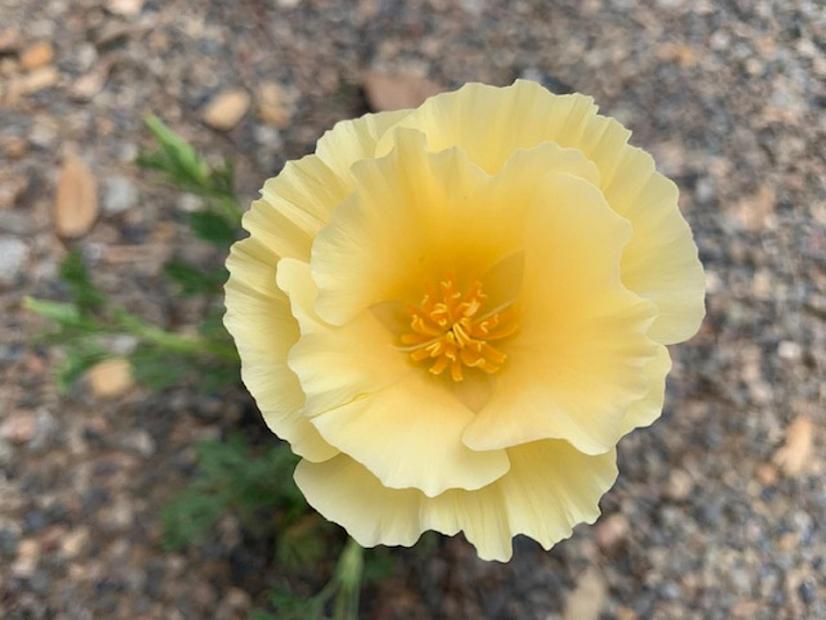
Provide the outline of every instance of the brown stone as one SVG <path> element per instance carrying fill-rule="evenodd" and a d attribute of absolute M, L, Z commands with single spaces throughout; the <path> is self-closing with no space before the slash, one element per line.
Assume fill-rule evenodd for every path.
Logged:
<path fill-rule="evenodd" d="M 597 620 L 606 601 L 607 593 L 607 587 L 601 574 L 595 567 L 589 567 L 579 578 L 574 591 L 570 593 L 566 599 L 563 614 L 563 620 Z"/>
<path fill-rule="evenodd" d="M 778 465 L 787 476 L 796 476 L 804 472 L 809 464 L 812 453 L 813 443 L 814 425 L 811 418 L 806 415 L 800 415 L 787 427 L 784 445 L 775 452 L 773 459 L 774 463 Z"/>
<path fill-rule="evenodd" d="M 372 110 L 377 111 L 393 110 L 416 107 L 429 97 L 443 91 L 442 87 L 426 78 L 408 74 L 389 74 L 370 70 L 362 75 L 362 82 L 368 102 Z"/>
<path fill-rule="evenodd" d="M 269 82 L 261 85 L 256 94 L 257 110 L 259 115 L 264 122 L 279 128 L 284 128 L 289 124 L 290 118 L 288 107 L 285 103 L 283 94 L 279 85 L 273 82 Z"/>
<path fill-rule="evenodd" d="M 98 363 L 88 371 L 87 376 L 92 391 L 98 398 L 112 398 L 122 395 L 132 387 L 134 383 L 131 364 L 125 358 L 113 358 Z"/>
<path fill-rule="evenodd" d="M 139 14 L 143 8 L 144 0 L 108 0 L 106 3 L 106 9 L 113 14 L 129 17 L 133 17 Z"/>
<path fill-rule="evenodd" d="M 239 123 L 249 108 L 251 99 L 249 93 L 242 89 L 234 89 L 221 92 L 210 101 L 202 112 L 202 118 L 209 126 L 222 131 L 229 131 Z"/>
<path fill-rule="evenodd" d="M 0 31 L 0 53 L 11 53 L 17 51 L 20 46 L 20 34 L 15 28 L 5 28 Z"/>
<path fill-rule="evenodd" d="M 35 413 L 31 411 L 19 411 L 11 414 L 4 420 L 0 426 L 0 437 L 17 444 L 22 444 L 27 443 L 32 440 L 36 433 L 37 429 L 37 421 Z"/>
<path fill-rule="evenodd" d="M 617 513 L 604 518 L 599 521 L 594 530 L 595 539 L 599 547 L 605 551 L 609 551 L 621 543 L 627 536 L 629 529 L 629 523 L 624 515 Z"/>
<path fill-rule="evenodd" d="M 683 500 L 687 498 L 693 489 L 694 484 L 692 477 L 685 470 L 677 469 L 672 471 L 668 481 L 667 492 L 668 497 L 675 500 Z"/>
<path fill-rule="evenodd" d="M 97 182 L 88 165 L 70 150 L 64 158 L 63 166 L 58 179 L 54 211 L 54 221 L 57 234 L 62 237 L 71 238 L 80 237 L 89 231 L 97 218 L 99 209 L 97 191 Z"/>
<path fill-rule="evenodd" d="M 44 41 L 33 44 L 27 48 L 20 54 L 20 62 L 22 67 L 26 70 L 30 71 L 50 64 L 54 58 L 54 50 L 50 42 Z"/>

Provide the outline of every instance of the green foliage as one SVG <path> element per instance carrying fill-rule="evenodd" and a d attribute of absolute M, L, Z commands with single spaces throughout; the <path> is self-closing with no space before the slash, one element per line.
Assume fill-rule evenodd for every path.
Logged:
<path fill-rule="evenodd" d="M 222 269 L 213 272 L 205 271 L 194 265 L 176 258 L 168 262 L 164 269 L 165 275 L 179 285 L 183 294 L 187 296 L 202 294 L 207 295 L 212 294 L 220 290 L 221 285 L 226 281 L 226 270 Z"/>
<path fill-rule="evenodd" d="M 94 365 L 112 355 L 111 339 L 128 334 L 138 343 L 128 356 L 137 381 L 155 390 L 187 382 L 209 392 L 238 381 L 240 363 L 236 351 L 221 322 L 223 309 L 217 301 L 227 274 L 223 267 L 211 270 L 175 258 L 166 265 L 164 274 L 184 296 L 203 296 L 205 317 L 193 336 L 155 326 L 114 303 L 96 287 L 80 253 L 70 253 L 58 271 L 68 296 L 65 300 L 26 299 L 25 307 L 49 320 L 54 328 L 42 340 L 62 347 L 65 356 L 57 369 L 57 383 L 65 391 Z M 256 451 L 237 434 L 224 441 L 210 441 L 199 444 L 196 478 L 161 511 L 165 546 L 174 550 L 202 540 L 224 514 L 234 514 L 255 537 L 275 540 L 275 561 L 286 570 L 328 565 L 329 541 L 335 539 L 328 523 L 310 511 L 291 477 L 298 458 L 283 444 Z M 233 167 L 228 164 L 210 165 L 197 151 L 156 117 L 151 116 L 145 121 L 156 142 L 153 149 L 140 155 L 139 165 L 158 173 L 172 186 L 203 198 L 204 207 L 186 217 L 194 236 L 225 251 L 238 236 L 241 212 L 233 188 Z M 365 560 L 362 549 L 349 539 L 326 586 L 312 597 L 298 597 L 283 583 L 273 589 L 268 611 L 261 610 L 252 616 L 258 620 L 283 619 L 310 620 L 332 617 L 338 620 L 356 620 L 362 581 L 381 578 L 393 572 L 392 556 L 387 552 L 371 552 Z"/>
<path fill-rule="evenodd" d="M 96 364 L 106 359 L 110 354 L 107 350 L 93 342 L 86 342 L 82 341 L 67 350 L 67 357 L 57 366 L 56 377 L 59 389 L 63 392 L 67 392 L 75 382 L 82 377 L 84 373 Z"/>
<path fill-rule="evenodd" d="M 60 278 L 66 284 L 69 289 L 72 300 L 81 314 L 93 313 L 104 306 L 104 297 L 93 284 L 89 273 L 80 254 L 76 252 L 71 252 L 61 265 L 59 271 Z"/>
<path fill-rule="evenodd" d="M 298 459 L 286 446 L 279 444 L 260 454 L 255 453 L 240 436 L 236 435 L 225 441 L 207 441 L 198 446 L 198 471 L 194 480 L 186 490 L 167 505 L 161 516 L 165 533 L 165 543 L 169 549 L 177 549 L 200 540 L 222 515 L 231 512 L 237 515 L 243 524 L 252 531 L 260 531 L 270 523 L 283 525 L 286 529 L 298 522 L 305 510 L 305 502 L 292 479 L 292 473 Z"/>
<path fill-rule="evenodd" d="M 348 539 L 339 556 L 333 575 L 324 587 L 316 594 L 310 597 L 299 597 L 283 584 L 278 584 L 269 591 L 269 604 L 273 611 L 257 610 L 250 617 L 257 620 L 325 620 L 330 617 L 336 620 L 358 620 L 360 592 L 364 577 L 364 551 L 353 539 Z"/>
<path fill-rule="evenodd" d="M 198 386 L 209 391 L 237 382 L 239 363 L 235 349 L 224 329 L 211 310 L 205 325 L 199 327 L 199 336 L 186 336 L 149 324 L 125 309 L 112 305 L 103 293 L 96 288 L 80 254 L 73 251 L 62 264 L 58 273 L 70 296 L 70 302 L 29 299 L 26 303 L 28 309 L 50 320 L 56 328 L 43 339 L 63 347 L 66 357 L 58 369 L 58 383 L 65 391 L 89 368 L 106 357 L 106 340 L 126 333 L 138 338 L 138 345 L 129 357 L 137 380 L 154 389 L 161 389 L 187 381 L 196 381 Z M 208 205 L 203 210 L 190 214 L 188 220 L 193 233 L 200 239 L 224 248 L 235 240 L 240 220 L 240 210 L 233 189 L 233 168 L 229 165 L 211 166 L 182 138 L 173 132 L 153 115 L 146 122 L 155 139 L 155 149 L 140 156 L 140 165 L 163 174 L 167 181 L 180 189 L 203 197 Z M 165 268 L 165 275 L 179 286 L 182 294 L 217 298 L 227 274 L 223 267 L 208 270 L 174 258 Z"/>
<path fill-rule="evenodd" d="M 138 165 L 148 169 L 152 169 L 165 174 L 170 183 L 186 191 L 200 193 L 213 187 L 209 166 L 197 153 L 195 149 L 182 138 L 176 134 L 156 116 L 150 115 L 144 121 L 155 138 L 156 148 L 152 151 L 141 153 L 138 159 Z M 225 185 L 221 188 L 226 189 Z"/>
<path fill-rule="evenodd" d="M 71 253 L 60 267 L 60 274 L 71 296 L 71 301 L 64 302 L 27 298 L 24 305 L 27 309 L 48 319 L 54 328 L 42 338 L 46 343 L 62 346 L 66 358 L 57 367 L 57 384 L 63 391 L 67 390 L 93 365 L 111 355 L 105 344 L 115 336 L 130 335 L 137 338 L 138 345 L 129 357 L 138 381 L 158 390 L 187 380 L 194 381 L 207 392 L 237 382 L 239 365 L 236 351 L 222 326 L 211 317 L 198 336 L 187 336 L 156 327 L 125 310 L 110 303 L 94 285 L 80 257 Z"/>
<path fill-rule="evenodd" d="M 190 227 L 195 235 L 208 242 L 226 247 L 237 238 L 241 216 L 241 212 L 234 190 L 234 168 L 227 162 L 213 167 L 197 153 L 195 149 L 180 136 L 176 134 L 156 116 L 149 116 L 146 120 L 147 126 L 155 138 L 156 146 L 154 150 L 142 153 L 138 159 L 138 164 L 147 169 L 161 173 L 166 181 L 182 191 L 194 194 L 204 198 L 206 205 L 204 209 L 190 214 L 188 220 Z"/>
<path fill-rule="evenodd" d="M 201 541 L 224 514 L 235 514 L 246 528 L 262 537 L 274 536 L 276 540 L 276 559 L 280 566 L 288 570 L 319 565 L 327 553 L 329 524 L 316 515 L 309 513 L 304 499 L 291 477 L 298 458 L 282 443 L 261 452 L 255 451 L 237 434 L 224 441 L 208 441 L 199 445 L 197 473 L 189 486 L 166 506 L 161 515 L 164 531 L 164 543 L 169 550 L 176 550 Z M 329 617 L 328 609 L 336 620 L 356 620 L 358 616 L 359 593 L 365 568 L 361 548 L 351 540 L 344 547 L 330 581 L 315 596 L 303 597 L 295 594 L 286 582 L 281 582 L 270 590 L 268 609 L 255 611 L 251 617 L 260 620 L 322 620 Z M 388 570 L 387 554 L 382 554 L 382 559 L 374 565 L 373 574 Z"/>
<path fill-rule="evenodd" d="M 322 560 L 326 550 L 325 538 L 331 528 L 328 522 L 320 518 L 314 512 L 297 517 L 279 532 L 276 548 L 276 558 L 281 565 L 289 569 L 296 569 L 312 565 Z"/>
<path fill-rule="evenodd" d="M 155 390 L 162 390 L 181 382 L 189 370 L 182 356 L 173 354 L 163 348 L 144 343 L 140 343 L 132 352 L 128 358 L 132 366 L 134 379 L 139 383 Z"/>
<path fill-rule="evenodd" d="M 232 226 L 226 218 L 213 211 L 204 210 L 190 213 L 188 217 L 188 223 L 193 233 L 199 238 L 210 243 L 220 246 L 224 245 L 228 246 L 236 239 L 237 233 L 237 227 Z"/>
<path fill-rule="evenodd" d="M 363 578 L 365 582 L 379 582 L 392 576 L 396 570 L 397 566 L 396 558 L 388 548 L 384 547 L 377 547 L 370 550 L 365 554 L 364 571 Z"/>
<path fill-rule="evenodd" d="M 81 314 L 76 304 L 72 303 L 57 302 L 27 297 L 24 301 L 24 308 L 56 323 L 59 326 L 73 327 L 83 322 Z"/>
<path fill-rule="evenodd" d="M 292 592 L 288 585 L 280 585 L 270 589 L 269 596 L 269 607 L 275 611 L 255 610 L 250 616 L 250 620 L 322 620 L 324 616 L 324 607 L 330 596 L 320 594 L 309 598 L 299 596 Z"/>

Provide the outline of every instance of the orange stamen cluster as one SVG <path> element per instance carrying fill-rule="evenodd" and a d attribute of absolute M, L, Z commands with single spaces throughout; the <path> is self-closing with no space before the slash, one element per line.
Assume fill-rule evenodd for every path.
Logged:
<path fill-rule="evenodd" d="M 507 355 L 490 345 L 489 341 L 500 340 L 513 334 L 517 329 L 513 308 L 509 306 L 481 314 L 486 296 L 479 281 L 473 282 L 464 295 L 456 287 L 452 278 L 446 278 L 439 283 L 437 291 L 434 286 L 429 287 L 419 306 L 410 308 L 412 333 L 406 333 L 401 336 L 403 348 L 414 362 L 432 361 L 429 371 L 435 375 L 440 375 L 448 368 L 453 380 L 457 382 L 464 380 L 463 367 L 478 368 L 487 373 L 496 373 L 506 361 Z"/>

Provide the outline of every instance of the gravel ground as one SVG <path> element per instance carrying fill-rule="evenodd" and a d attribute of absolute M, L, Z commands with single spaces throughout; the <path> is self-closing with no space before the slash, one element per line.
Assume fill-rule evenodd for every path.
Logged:
<path fill-rule="evenodd" d="M 693 226 L 708 275 L 708 319 L 693 341 L 676 349 L 665 414 L 652 428 L 635 433 L 620 444 L 620 480 L 603 501 L 604 517 L 547 553 L 528 540 L 518 540 L 514 560 L 506 565 L 481 563 L 462 539 L 440 539 L 431 555 L 400 552 L 402 572 L 368 591 L 363 607 L 371 618 L 676 618 L 826 618 L 826 506 L 824 445 L 826 344 L 826 10 L 817 1 L 703 0 L 545 2 L 346 0 L 167 0 L 0 0 L 0 595 L 3 618 L 244 618 L 280 570 L 247 543 L 233 520 L 224 521 L 210 546 L 167 555 L 159 547 L 158 509 L 191 472 L 194 442 L 220 434 L 250 412 L 243 393 L 210 399 L 176 391 L 155 397 L 137 389 L 116 400 L 97 398 L 85 386 L 59 397 L 50 378 L 57 354 L 28 345 L 44 325 L 21 311 L 23 295 L 58 296 L 56 266 L 69 247 L 55 236 L 52 209 L 62 153 L 73 147 L 99 180 L 101 215 L 92 230 L 73 243 L 93 261 L 95 279 L 121 302 L 158 321 L 177 322 L 168 289 L 159 284 L 159 266 L 175 251 L 197 258 L 203 247 L 189 241 L 178 222 L 191 203 L 136 172 L 134 158 L 146 139 L 141 117 L 154 111 L 204 150 L 236 160 L 240 190 L 247 198 L 286 160 L 307 153 L 326 126 L 367 110 L 362 84 L 366 69 L 427 78 L 446 89 L 474 79 L 504 85 L 521 76 L 539 80 L 557 92 L 583 91 L 634 130 L 633 142 L 653 152 L 659 165 L 682 188 L 681 207 Z M 208 107 L 225 93 L 223 109 L 210 115 Z"/>

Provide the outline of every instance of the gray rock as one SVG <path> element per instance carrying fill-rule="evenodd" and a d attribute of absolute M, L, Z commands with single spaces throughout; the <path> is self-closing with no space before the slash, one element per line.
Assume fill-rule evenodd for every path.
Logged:
<path fill-rule="evenodd" d="M 14 237 L 0 237 L 0 287 L 6 287 L 14 285 L 22 275 L 30 253 L 29 246 L 23 241 Z"/>
<path fill-rule="evenodd" d="M 137 189 L 131 180 L 121 175 L 114 175 L 107 178 L 104 182 L 103 207 L 104 213 L 108 215 L 116 215 L 132 208 L 138 203 L 139 195 Z"/>

